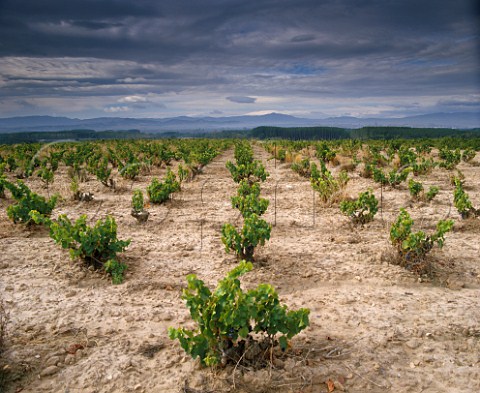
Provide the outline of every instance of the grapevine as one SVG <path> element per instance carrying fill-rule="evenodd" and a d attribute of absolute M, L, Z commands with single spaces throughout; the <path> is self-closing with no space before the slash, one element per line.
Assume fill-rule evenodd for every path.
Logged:
<path fill-rule="evenodd" d="M 451 230 L 454 224 L 453 220 L 440 220 L 437 224 L 436 232 L 429 235 L 422 231 L 412 232 L 412 227 L 414 222 L 406 210 L 402 208 L 396 222 L 392 224 L 390 231 L 390 238 L 392 245 L 396 248 L 401 260 L 400 264 L 411 270 L 421 273 L 426 272 L 426 267 L 425 260 L 426 256 L 431 250 L 436 243 L 440 249 L 443 247 L 445 239 L 444 238 L 445 234 Z"/>
<path fill-rule="evenodd" d="M 259 284 L 257 288 L 246 291 L 241 290 L 239 277 L 252 269 L 252 264 L 242 261 L 239 265 L 228 273 L 225 278 L 219 281 L 217 288 L 213 292 L 194 274 L 187 276 L 188 288 L 183 291 L 183 298 L 196 325 L 195 329 L 177 328 L 169 328 L 168 332 L 170 339 L 178 339 L 183 349 L 194 358 L 199 358 L 202 365 L 207 366 L 214 366 L 220 363 L 226 365 L 233 353 L 237 352 L 237 358 L 242 359 L 246 341 L 267 338 L 272 348 L 276 337 L 281 348 L 285 350 L 291 338 L 309 326 L 309 310 L 304 308 L 294 311 L 288 310 L 286 306 L 280 304 L 277 293 L 270 284 Z"/>
<path fill-rule="evenodd" d="M 354 224 L 364 224 L 373 220 L 375 215 L 378 210 L 378 201 L 375 197 L 371 189 L 367 191 L 362 193 L 361 192 L 357 200 L 351 201 L 342 201 L 340 204 L 340 208 L 341 212 L 351 218 Z"/>
<path fill-rule="evenodd" d="M 30 213 L 31 218 L 37 223 L 42 223 L 49 227 L 50 231 L 50 237 L 64 249 L 69 249 L 71 259 L 81 258 L 88 265 L 96 267 L 103 267 L 106 273 L 111 274 L 113 284 L 120 284 L 123 280 L 123 275 L 126 269 L 126 265 L 118 260 L 117 253 L 123 252 L 130 244 L 130 240 L 117 240 L 117 225 L 113 217 L 108 216 L 103 220 L 98 220 L 93 227 L 87 225 L 87 218 L 84 214 L 73 223 L 66 215 L 60 215 L 57 220 L 51 220 L 43 216 L 36 211 Z"/>

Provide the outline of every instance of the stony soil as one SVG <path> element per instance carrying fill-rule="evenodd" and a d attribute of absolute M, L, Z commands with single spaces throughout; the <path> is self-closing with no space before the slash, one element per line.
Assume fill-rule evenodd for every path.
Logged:
<path fill-rule="evenodd" d="M 244 285 L 248 288 L 264 281 L 273 284 L 288 307 L 309 307 L 311 326 L 294 339 L 288 352 L 276 358 L 268 368 L 257 370 L 252 366 L 231 366 L 213 371 L 205 370 L 187 356 L 177 343 L 168 340 L 167 329 L 171 326 L 193 326 L 181 297 L 187 273 L 195 273 L 212 287 L 235 265 L 235 257 L 226 253 L 220 238 L 221 225 L 226 222 L 237 223 L 238 215 L 229 202 L 237 187 L 225 167 L 225 162 L 233 157 L 232 149 L 219 156 L 165 205 L 149 207 L 150 219 L 141 226 L 130 216 L 132 188 L 145 189 L 153 176 L 163 175 L 165 170 L 141 177 L 134 182 L 119 182 L 118 192 L 110 191 L 92 178 L 81 184 L 82 190 L 95 193 L 94 202 L 71 202 L 67 172 L 61 168 L 49 193 L 59 192 L 65 198 L 54 211 L 54 216 L 64 213 L 73 218 L 86 213 L 92 223 L 110 213 L 117 219 L 119 239 L 133 239 L 122 258 L 130 266 L 124 284 L 113 286 L 105 276 L 70 261 L 68 253 L 53 243 L 45 229 L 28 230 L 8 221 L 5 210 L 11 200 L 0 200 L 0 289 L 11 318 L 5 356 L 10 384 L 6 391 L 31 393 L 48 392 L 317 392 L 337 391 L 364 392 L 480 392 L 480 219 L 461 221 L 453 206 L 449 172 L 438 168 L 431 174 L 420 178 L 428 185 L 439 185 L 441 193 L 430 203 L 411 202 L 405 183 L 397 189 L 383 188 L 353 172 L 344 194 L 353 197 L 371 186 L 378 199 L 382 198 L 382 208 L 375 220 L 364 227 L 353 227 L 337 206 L 324 207 L 316 199 L 308 180 L 300 177 L 285 164 L 275 163 L 263 149 L 255 145 L 255 156 L 266 164 L 270 176 L 262 188 L 262 195 L 271 201 L 265 218 L 274 225 L 270 241 L 258 251 L 254 271 L 244 277 Z M 388 240 L 390 224 L 395 220 L 400 207 L 407 207 L 419 228 L 433 230 L 438 220 L 450 216 L 456 220 L 454 230 L 447 235 L 445 248 L 431 252 L 432 276 L 422 278 L 392 263 L 395 257 Z M 465 175 L 468 192 L 475 206 L 480 206 L 480 167 L 462 162 L 459 167 Z M 48 194 L 37 178 L 26 183 L 41 194 Z"/>

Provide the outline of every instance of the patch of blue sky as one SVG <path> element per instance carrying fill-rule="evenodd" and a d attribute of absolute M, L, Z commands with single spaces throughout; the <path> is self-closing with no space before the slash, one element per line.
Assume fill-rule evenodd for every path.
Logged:
<path fill-rule="evenodd" d="M 318 75 L 323 74 L 327 72 L 327 68 L 323 67 L 314 67 L 304 64 L 294 64 L 294 65 L 283 70 L 286 73 L 290 74 L 306 76 L 313 75 Z"/>

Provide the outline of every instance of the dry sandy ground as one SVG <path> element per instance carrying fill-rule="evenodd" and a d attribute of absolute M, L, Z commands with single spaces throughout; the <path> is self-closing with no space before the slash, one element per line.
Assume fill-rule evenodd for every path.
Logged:
<path fill-rule="evenodd" d="M 130 265 L 125 282 L 115 287 L 99 273 L 89 271 L 69 259 L 68 252 L 55 245 L 44 229 L 26 230 L 7 221 L 5 208 L 10 201 L 0 200 L 0 289 L 11 317 L 7 356 L 15 382 L 7 392 L 101 392 L 326 392 L 330 390 L 356 392 L 480 392 L 480 219 L 462 223 L 451 203 L 453 190 L 448 180 L 449 173 L 441 168 L 422 178 L 427 185 L 439 185 L 442 191 L 431 204 L 412 203 L 405 184 L 398 189 L 380 189 L 376 184 L 353 173 L 345 193 L 353 197 L 371 186 L 378 198 L 383 194 L 382 212 L 377 214 L 375 221 L 362 228 L 353 228 L 336 206 L 324 208 L 317 200 L 313 209 L 313 194 L 308 180 L 300 177 L 285 164 L 277 164 L 257 145 L 254 154 L 265 163 L 270 176 L 261 191 L 271 202 L 265 218 L 275 223 L 270 242 L 258 251 L 255 269 L 244 277 L 244 285 L 249 287 L 265 281 L 273 284 L 288 307 L 308 307 L 311 311 L 309 327 L 293 340 L 291 349 L 268 369 L 260 370 L 240 366 L 215 371 L 203 370 L 166 336 L 168 327 L 193 324 L 180 296 L 186 274 L 195 273 L 212 287 L 235 265 L 235 257 L 225 253 L 220 237 L 221 225 L 239 219 L 229 202 L 236 189 L 224 163 L 233 157 L 232 149 L 220 155 L 166 205 L 150 207 L 151 217 L 145 225 L 138 225 L 130 215 L 131 183 L 124 183 L 120 192 L 114 193 L 92 179 L 82 185 L 83 190 L 95 192 L 96 201 L 75 203 L 70 200 L 66 173 L 57 176 L 50 192 L 59 192 L 65 197 L 53 214 L 66 213 L 73 218 L 86 213 L 92 223 L 110 213 L 117 219 L 119 239 L 133 239 L 123 258 Z M 393 255 L 388 239 L 390 226 L 402 206 L 406 206 L 419 227 L 432 231 L 438 220 L 449 215 L 457 220 L 454 231 L 448 234 L 445 248 L 431 253 L 437 270 L 432 279 L 421 279 L 400 267 L 388 263 Z M 480 167 L 463 163 L 458 166 L 465 175 L 473 205 L 480 206 Z M 152 175 L 140 177 L 132 186 L 144 190 Z M 36 178 L 27 182 L 35 190 L 47 194 Z"/>

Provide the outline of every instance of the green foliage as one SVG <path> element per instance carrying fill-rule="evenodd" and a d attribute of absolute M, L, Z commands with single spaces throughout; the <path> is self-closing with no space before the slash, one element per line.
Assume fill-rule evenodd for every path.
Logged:
<path fill-rule="evenodd" d="M 311 176 L 311 165 L 310 161 L 308 157 L 307 157 L 303 159 L 298 163 L 295 162 L 291 164 L 291 169 L 293 170 L 303 177 L 310 178 Z"/>
<path fill-rule="evenodd" d="M 247 142 L 240 142 L 235 145 L 234 153 L 234 157 L 238 165 L 244 165 L 249 163 L 253 161 L 254 159 L 253 155 L 253 151 L 249 143 Z"/>
<path fill-rule="evenodd" d="M 65 151 L 66 150 L 62 150 L 58 151 L 50 151 L 49 156 L 48 154 L 47 160 L 51 170 L 54 172 L 57 171 L 60 162 L 62 158 Z"/>
<path fill-rule="evenodd" d="M 265 168 L 261 162 L 257 160 L 243 164 L 234 165 L 230 160 L 226 164 L 227 169 L 229 170 L 233 179 L 236 183 L 240 183 L 242 180 L 246 180 L 252 183 L 261 181 L 265 181 L 269 174 L 266 172 Z"/>
<path fill-rule="evenodd" d="M 199 357 L 202 365 L 211 366 L 227 361 L 226 351 L 233 347 L 241 349 L 240 340 L 254 340 L 261 336 L 267 336 L 271 344 L 276 336 L 283 350 L 287 347 L 287 341 L 309 326 L 309 310 L 302 308 L 296 311 L 289 311 L 285 305 L 281 305 L 276 292 L 270 284 L 260 284 L 257 288 L 246 291 L 242 291 L 239 277 L 252 269 L 252 264 L 242 260 L 239 265 L 228 273 L 225 278 L 219 281 L 217 288 L 213 292 L 200 280 L 193 274 L 187 276 L 188 288 L 183 291 L 183 296 L 192 318 L 196 323 L 196 328 L 192 330 L 181 328 L 169 328 L 168 334 L 171 340 L 178 339 L 183 349 L 195 359 Z"/>
<path fill-rule="evenodd" d="M 448 170 L 453 170 L 456 166 L 456 165 L 460 163 L 461 157 L 460 149 L 451 150 L 446 147 L 439 150 L 439 156 L 442 160 L 439 165 L 444 168 Z"/>
<path fill-rule="evenodd" d="M 411 168 L 407 168 L 400 171 L 401 172 L 395 171 L 393 170 L 389 172 L 388 180 L 388 184 L 393 187 L 396 187 L 407 179 L 408 175 L 411 171 Z"/>
<path fill-rule="evenodd" d="M 74 198 L 75 199 L 79 192 L 79 181 L 78 177 L 74 175 L 71 179 L 70 186 L 70 190 L 72 191 Z"/>
<path fill-rule="evenodd" d="M 418 155 L 425 155 L 430 153 L 432 149 L 431 145 L 430 144 L 426 142 L 422 142 L 422 143 L 415 144 L 415 147 L 414 147 L 417 154 Z"/>
<path fill-rule="evenodd" d="M 396 170 L 391 170 L 386 174 L 380 169 L 373 167 L 372 169 L 373 173 L 373 177 L 374 181 L 383 185 L 389 185 L 392 187 L 396 187 L 407 179 L 408 175 L 411 170 L 410 168 L 406 168 L 399 172 Z"/>
<path fill-rule="evenodd" d="M 469 162 L 473 160 L 474 157 L 475 159 L 476 154 L 475 150 L 471 148 L 466 148 L 462 153 L 461 157 L 462 161 L 467 162 Z"/>
<path fill-rule="evenodd" d="M 383 185 L 389 184 L 388 183 L 387 177 L 385 174 L 382 170 L 373 166 L 371 167 L 373 179 L 374 181 Z"/>
<path fill-rule="evenodd" d="M 478 216 L 480 215 L 480 209 L 474 208 L 470 200 L 469 196 L 464 190 L 462 181 L 458 178 L 454 178 L 455 189 L 454 192 L 454 205 L 457 210 L 463 219 Z"/>
<path fill-rule="evenodd" d="M 251 147 L 248 143 L 238 143 L 235 148 L 234 155 L 236 161 L 236 165 L 230 161 L 227 161 L 226 166 L 230 172 L 233 179 L 236 183 L 240 183 L 242 180 L 246 180 L 251 184 L 256 182 L 265 181 L 269 174 L 266 172 L 265 168 L 261 162 L 253 159 L 253 151 Z"/>
<path fill-rule="evenodd" d="M 135 189 L 133 193 L 132 200 L 132 209 L 137 212 L 140 212 L 144 210 L 144 203 L 143 192 L 139 189 Z"/>
<path fill-rule="evenodd" d="M 374 165 L 370 163 L 366 162 L 364 165 L 363 169 L 360 173 L 360 177 L 361 176 L 365 178 L 372 178 L 373 176 L 373 171 Z M 353 159 L 354 163 L 359 162 L 357 161 L 359 160 L 354 157 Z"/>
<path fill-rule="evenodd" d="M 414 175 L 416 176 L 425 174 L 430 173 L 435 166 L 437 166 L 437 163 L 433 161 L 433 160 L 429 158 L 427 159 L 423 157 L 422 157 L 421 161 L 417 163 L 417 161 L 411 164 L 411 168 Z"/>
<path fill-rule="evenodd" d="M 143 193 L 141 190 L 137 189 L 133 192 L 132 199 L 132 208 L 131 215 L 140 223 L 144 223 L 147 221 L 150 214 L 147 210 L 144 209 L 144 202 Z"/>
<path fill-rule="evenodd" d="M 370 164 L 374 166 L 385 166 L 388 161 L 388 158 L 387 158 L 381 154 L 381 146 L 377 145 L 373 145 L 369 144 L 368 147 L 368 152 L 365 156 L 363 160 L 366 164 Z"/>
<path fill-rule="evenodd" d="M 126 144 L 123 142 L 117 141 L 116 144 L 115 149 L 108 147 L 109 154 L 108 159 L 111 163 L 113 167 L 119 167 L 119 173 L 124 179 L 133 180 L 137 177 L 140 172 L 141 162 L 137 158 L 132 149 L 135 145 Z"/>
<path fill-rule="evenodd" d="M 187 179 L 188 179 L 190 173 L 188 169 L 189 168 L 185 168 L 180 164 L 179 163 L 178 170 L 178 178 L 180 183 L 182 183 Z"/>
<path fill-rule="evenodd" d="M 437 225 L 436 232 L 428 236 L 425 232 L 421 231 L 413 233 L 412 228 L 414 222 L 406 210 L 402 208 L 396 222 L 391 226 L 390 233 L 390 239 L 392 244 L 397 250 L 402 260 L 401 264 L 407 268 L 420 273 L 424 271 L 425 267 L 424 263 L 426 255 L 433 247 L 436 243 L 440 249 L 443 247 L 445 234 L 452 229 L 454 223 L 453 220 L 440 220 Z"/>
<path fill-rule="evenodd" d="M 232 197 L 232 208 L 238 208 L 243 217 L 243 226 L 241 230 L 237 230 L 232 224 L 224 224 L 222 228 L 222 241 L 225 246 L 226 252 L 234 251 L 239 259 L 253 260 L 254 251 L 256 246 L 260 245 L 264 245 L 266 240 L 270 239 L 271 226 L 264 220 L 259 217 L 267 210 L 269 203 L 268 199 L 260 198 L 260 186 L 257 181 L 262 180 L 266 180 L 267 174 L 262 164 L 258 161 L 253 161 L 253 151 L 250 145 L 246 143 L 237 143 L 234 154 L 237 162 L 237 165 L 227 161 L 227 167 L 230 171 L 235 182 L 239 183 L 236 196 Z"/>
<path fill-rule="evenodd" d="M 50 227 L 50 237 L 64 249 L 69 249 L 70 255 L 72 259 L 79 258 L 85 261 L 89 265 L 96 267 L 103 267 L 104 270 L 111 275 L 114 283 L 120 283 L 123 279 L 123 273 L 126 269 L 126 265 L 117 260 L 117 253 L 123 252 L 130 244 L 130 240 L 117 240 L 117 227 L 114 217 L 108 216 L 103 220 L 98 220 L 93 227 L 87 225 L 87 216 L 83 215 L 73 223 L 70 220 L 66 215 L 60 215 L 56 221 L 44 219 L 34 211 L 30 216 L 38 223 L 43 223 Z"/>
<path fill-rule="evenodd" d="M 121 262 L 116 259 L 109 259 L 103 264 L 105 272 L 111 276 L 112 278 L 112 283 L 115 284 L 120 284 L 122 283 L 124 278 L 124 274 L 128 267 L 125 263 Z"/>
<path fill-rule="evenodd" d="M 10 182 L 5 178 L 3 182 L 5 189 L 8 189 L 12 195 L 13 199 L 17 201 L 22 198 L 22 197 L 27 190 L 29 188 L 20 180 L 18 180 L 16 184 Z"/>
<path fill-rule="evenodd" d="M 416 161 L 417 157 L 417 154 L 412 150 L 409 148 L 404 147 L 400 148 L 399 153 L 400 167 L 409 166 L 413 165 Z"/>
<path fill-rule="evenodd" d="M 120 168 L 119 173 L 122 177 L 129 180 L 133 180 L 137 177 L 140 172 L 141 163 L 137 162 L 130 162 L 125 164 Z"/>
<path fill-rule="evenodd" d="M 276 158 L 281 162 L 285 162 L 286 158 L 286 150 L 281 148 L 277 152 Z"/>
<path fill-rule="evenodd" d="M 41 167 L 37 173 L 37 176 L 44 182 L 48 189 L 48 185 L 53 182 L 54 178 L 54 173 L 52 169 L 45 164 L 47 163 L 43 163 Z"/>
<path fill-rule="evenodd" d="M 239 232 L 233 225 L 227 223 L 222 226 L 222 241 L 225 246 L 226 252 L 234 251 L 236 254 L 238 259 L 252 261 L 253 259 L 255 247 L 259 245 L 264 245 L 266 240 L 270 240 L 271 225 L 254 213 L 252 213 L 244 218 L 244 223 L 242 228 Z"/>
<path fill-rule="evenodd" d="M 336 156 L 336 152 L 330 148 L 329 144 L 325 143 L 327 142 L 322 142 L 316 146 L 316 156 L 320 161 L 324 163 L 331 162 Z"/>
<path fill-rule="evenodd" d="M 412 179 L 410 179 L 408 185 L 410 193 L 413 199 L 417 200 L 421 200 L 429 202 L 438 194 L 439 188 L 435 186 L 431 186 L 426 193 L 423 184 Z"/>
<path fill-rule="evenodd" d="M 438 194 L 439 190 L 439 188 L 435 186 L 431 186 L 427 192 L 425 193 L 425 197 L 426 201 L 430 201 Z"/>
<path fill-rule="evenodd" d="M 260 185 L 257 183 L 250 184 L 247 180 L 242 180 L 239 185 L 237 191 L 237 195 L 232 197 L 232 207 L 238 209 L 241 213 L 244 218 L 252 214 L 256 214 L 259 216 L 265 213 L 267 209 L 269 204 L 269 200 L 260 197 Z"/>
<path fill-rule="evenodd" d="M 320 199 L 324 204 L 330 201 L 334 194 L 338 191 L 340 187 L 337 181 L 326 167 L 324 163 L 320 161 L 321 167 L 320 171 L 315 163 L 311 163 L 311 175 L 310 179 L 312 187 L 315 190 L 319 193 Z"/>
<path fill-rule="evenodd" d="M 372 191 L 372 190 L 365 191 L 367 192 L 360 193 L 358 199 L 351 201 L 342 201 L 340 204 L 340 209 L 342 213 L 352 219 L 353 223 L 358 224 L 364 224 L 373 220 L 375 215 L 378 210 L 378 201 Z"/>
<path fill-rule="evenodd" d="M 350 179 L 346 170 L 341 170 L 338 175 L 337 180 L 339 187 L 342 188 L 346 187 L 346 186 Z"/>
<path fill-rule="evenodd" d="M 7 163 L 7 170 L 10 172 L 16 171 L 14 170 L 18 168 L 17 162 L 13 156 L 9 156 L 6 161 Z"/>
<path fill-rule="evenodd" d="M 451 173 L 449 177 L 450 183 L 453 186 L 455 186 L 457 181 L 459 180 L 463 183 L 465 180 L 465 176 L 463 172 L 461 170 L 457 169 L 456 170 L 456 174 Z"/>
<path fill-rule="evenodd" d="M 410 179 L 408 185 L 408 189 L 409 187 L 410 194 L 413 198 L 418 199 L 421 197 L 421 193 L 423 193 L 424 189 L 423 184 L 412 179 Z"/>
<path fill-rule="evenodd" d="M 84 214 L 72 224 L 66 215 L 60 215 L 59 218 L 50 225 L 51 237 L 64 248 L 69 248 L 71 253 L 72 259 L 78 257 L 90 263 L 103 263 L 110 259 L 115 259 L 118 252 L 123 252 L 126 247 L 130 244 L 130 240 L 124 241 L 117 239 L 117 226 L 115 220 L 112 216 L 107 216 L 105 220 L 98 220 L 93 227 L 86 225 L 87 218 Z"/>
<path fill-rule="evenodd" d="M 212 161 L 218 154 L 217 150 L 211 147 L 205 147 L 200 153 L 196 153 L 194 157 L 195 157 L 195 159 L 202 167 L 206 165 Z"/>
<path fill-rule="evenodd" d="M 192 169 L 192 176 L 197 173 L 215 157 L 218 155 L 220 149 L 226 148 L 218 143 L 210 140 L 198 140 L 193 143 L 179 142 L 178 149 L 177 159 L 183 159 L 186 165 Z"/>
<path fill-rule="evenodd" d="M 114 187 L 114 182 L 112 178 L 111 177 L 112 170 L 109 166 L 109 162 L 107 158 L 106 157 L 100 160 L 99 160 L 97 165 L 90 168 L 92 172 L 102 184 L 107 187 L 112 188 Z M 95 159 L 91 160 L 95 162 Z"/>
<path fill-rule="evenodd" d="M 55 207 L 58 198 L 57 194 L 53 196 L 48 200 L 44 197 L 35 193 L 28 188 L 22 181 L 18 181 L 16 185 L 9 182 L 4 183 L 5 187 L 11 191 L 13 197 L 16 201 L 16 203 L 7 207 L 7 216 L 15 223 L 22 223 L 28 225 L 34 224 L 29 214 L 33 210 L 37 211 L 44 216 L 49 216 Z"/>
<path fill-rule="evenodd" d="M 166 165 L 170 165 L 171 160 L 174 158 L 174 153 L 164 144 L 159 144 L 161 145 L 157 145 L 153 152 L 156 159 L 157 166 L 159 166 L 163 163 Z"/>
<path fill-rule="evenodd" d="M 7 180 L 6 176 L 0 169 L 0 198 L 5 198 L 5 192 Z"/>
<path fill-rule="evenodd" d="M 180 183 L 176 179 L 175 174 L 169 169 L 167 173 L 163 182 L 160 182 L 157 178 L 153 178 L 151 184 L 147 188 L 147 193 L 151 202 L 156 204 L 160 204 L 168 200 L 171 194 L 180 190 Z"/>
<path fill-rule="evenodd" d="M 172 191 L 169 185 L 161 182 L 160 182 L 157 177 L 153 178 L 151 184 L 147 188 L 147 193 L 151 202 L 154 203 L 162 203 L 168 200 L 170 195 Z"/>

